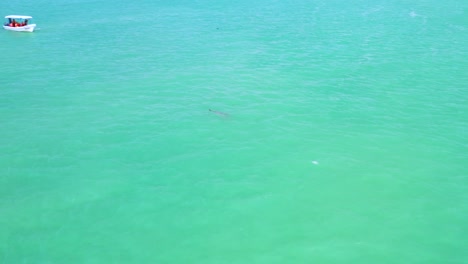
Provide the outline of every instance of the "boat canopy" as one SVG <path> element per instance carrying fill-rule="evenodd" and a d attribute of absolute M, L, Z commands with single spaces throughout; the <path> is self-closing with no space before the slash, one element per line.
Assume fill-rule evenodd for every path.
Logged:
<path fill-rule="evenodd" d="M 32 17 L 31 16 L 15 15 L 9 15 L 4 18 L 9 19 L 32 19 Z"/>

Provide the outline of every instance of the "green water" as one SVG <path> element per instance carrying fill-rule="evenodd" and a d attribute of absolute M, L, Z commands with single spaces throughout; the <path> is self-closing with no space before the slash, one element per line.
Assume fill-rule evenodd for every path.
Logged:
<path fill-rule="evenodd" d="M 466 263 L 468 259 L 468 105 L 468 21 L 466 1 L 307 1 L 118 1 L 98 0 L 50 1 L 5 1 L 0 2 L 0 13 L 33 15 L 38 29 L 34 34 L 0 31 L 0 263 L 425 263 Z M 209 109 L 226 113 L 220 116 Z"/>

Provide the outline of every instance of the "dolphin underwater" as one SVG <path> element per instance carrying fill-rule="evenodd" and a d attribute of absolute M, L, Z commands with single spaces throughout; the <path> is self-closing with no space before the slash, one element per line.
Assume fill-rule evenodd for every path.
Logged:
<path fill-rule="evenodd" d="M 228 117 L 230 115 L 228 114 L 223 112 L 217 111 L 210 109 L 209 110 L 209 111 L 217 115 L 224 117 Z"/>

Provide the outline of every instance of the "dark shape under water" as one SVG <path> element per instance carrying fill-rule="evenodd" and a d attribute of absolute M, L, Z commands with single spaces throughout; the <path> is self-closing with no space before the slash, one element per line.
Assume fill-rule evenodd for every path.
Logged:
<path fill-rule="evenodd" d="M 224 117 L 228 117 L 230 115 L 228 114 L 223 112 L 217 111 L 210 109 L 209 110 L 209 111 L 217 115 Z"/>

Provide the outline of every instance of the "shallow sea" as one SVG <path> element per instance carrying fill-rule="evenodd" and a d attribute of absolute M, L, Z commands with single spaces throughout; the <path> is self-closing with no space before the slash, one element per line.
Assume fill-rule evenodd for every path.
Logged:
<path fill-rule="evenodd" d="M 386 0 L 196 1 L 25 0 L 19 1 L 3 0 L 0 4 L 1 15 L 22 14 L 33 16 L 38 29 L 34 34 L 0 31 L 0 263 L 315 263 L 468 263 L 468 226 L 468 2 L 461 0 L 390 1 Z"/>

